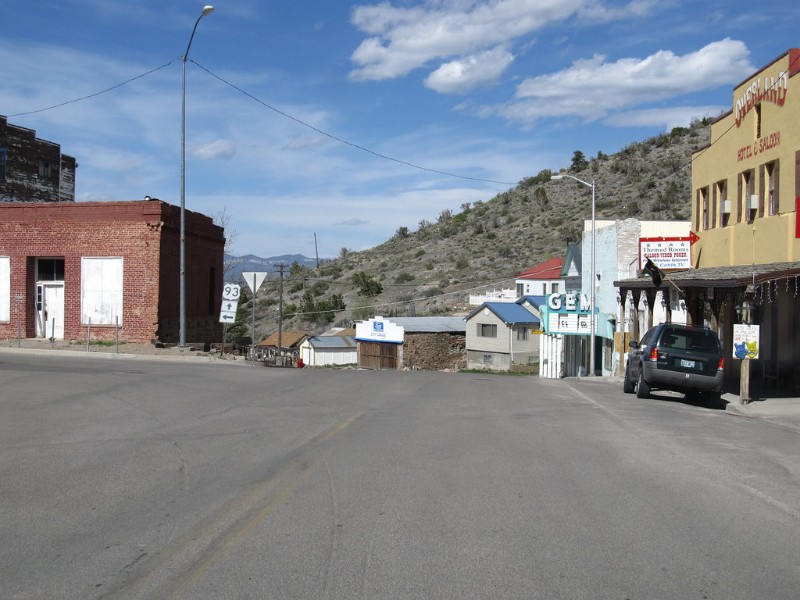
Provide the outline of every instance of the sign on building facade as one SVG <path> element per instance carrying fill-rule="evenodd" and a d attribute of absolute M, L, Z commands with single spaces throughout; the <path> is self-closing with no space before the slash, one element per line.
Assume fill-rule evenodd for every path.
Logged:
<path fill-rule="evenodd" d="M 691 269 L 691 249 L 692 241 L 690 237 L 659 237 L 657 238 L 640 238 L 639 269 L 643 268 L 648 258 L 660 268 L 665 270 L 674 269 Z"/>
<path fill-rule="evenodd" d="M 356 339 L 362 341 L 382 342 L 400 344 L 404 343 L 404 328 L 389 321 L 380 316 L 374 318 L 356 323 Z"/>
<path fill-rule="evenodd" d="M 586 294 L 549 294 L 547 303 L 541 307 L 543 312 L 543 325 L 546 334 L 591 335 L 590 302 Z"/>

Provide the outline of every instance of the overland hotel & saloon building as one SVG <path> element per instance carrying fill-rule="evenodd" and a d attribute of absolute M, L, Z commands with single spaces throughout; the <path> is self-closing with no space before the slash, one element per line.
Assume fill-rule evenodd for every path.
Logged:
<path fill-rule="evenodd" d="M 734 88 L 732 108 L 711 125 L 710 145 L 697 151 L 692 158 L 692 229 L 699 238 L 692 246 L 692 269 L 670 273 L 659 289 L 680 291 L 690 323 L 709 326 L 718 332 L 725 348 L 727 378 L 739 379 L 741 361 L 736 359 L 733 344 L 733 329 L 736 322 L 760 325 L 759 354 L 751 379 L 762 387 L 800 392 L 800 218 L 800 76 L 800 49 L 790 49 Z M 632 337 L 637 340 L 652 323 L 652 313 L 640 315 L 638 309 L 643 294 L 652 308 L 657 290 L 647 278 L 614 282 L 619 287 L 621 302 L 630 302 L 633 316 L 628 324 Z"/>

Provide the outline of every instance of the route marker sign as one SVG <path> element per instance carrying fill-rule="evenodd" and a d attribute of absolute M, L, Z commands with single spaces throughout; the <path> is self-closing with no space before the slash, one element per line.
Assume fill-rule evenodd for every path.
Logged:
<path fill-rule="evenodd" d="M 223 291 L 221 308 L 219 322 L 225 324 L 231 324 L 235 322 L 238 305 L 238 301 L 240 293 L 240 285 L 227 283 L 223 287 Z"/>

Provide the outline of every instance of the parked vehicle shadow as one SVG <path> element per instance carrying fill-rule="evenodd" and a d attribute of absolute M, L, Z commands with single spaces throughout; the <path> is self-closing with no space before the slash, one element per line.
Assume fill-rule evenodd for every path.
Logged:
<path fill-rule="evenodd" d="M 683 395 L 677 392 L 673 392 L 658 390 L 650 393 L 650 400 L 678 403 L 713 410 L 725 411 L 729 402 L 723 398 L 719 398 L 714 395 L 700 394 L 689 394 Z"/>

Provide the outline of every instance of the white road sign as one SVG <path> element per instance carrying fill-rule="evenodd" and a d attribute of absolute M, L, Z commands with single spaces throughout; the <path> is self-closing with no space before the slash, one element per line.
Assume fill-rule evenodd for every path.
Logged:
<path fill-rule="evenodd" d="M 229 283 L 225 283 L 223 287 L 222 300 L 219 322 L 225 324 L 232 324 L 235 322 L 238 305 L 238 301 L 240 294 L 240 286 L 237 284 Z"/>
<path fill-rule="evenodd" d="M 242 275 L 247 285 L 251 290 L 255 294 L 262 284 L 266 278 L 268 274 L 267 272 L 243 272 Z"/>
<path fill-rule="evenodd" d="M 224 303 L 222 308 L 220 314 L 219 322 L 225 324 L 232 324 L 235 322 L 238 303 L 228 302 L 230 303 Z M 232 307 L 229 309 L 226 307 Z"/>
<path fill-rule="evenodd" d="M 223 303 L 229 301 L 238 302 L 240 294 L 240 286 L 237 284 L 229 283 L 225 283 L 223 287 L 223 292 L 222 297 Z"/>

